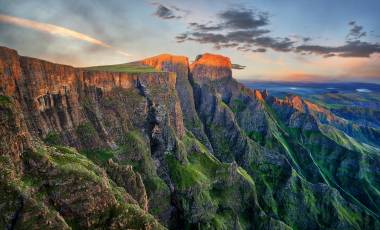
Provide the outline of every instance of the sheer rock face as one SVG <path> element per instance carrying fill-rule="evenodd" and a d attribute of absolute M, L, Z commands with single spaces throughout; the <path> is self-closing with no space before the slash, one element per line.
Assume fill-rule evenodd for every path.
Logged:
<path fill-rule="evenodd" d="M 200 80 L 202 79 L 215 80 L 226 78 L 232 78 L 232 67 L 230 59 L 226 57 L 219 55 L 206 53 L 202 55 L 199 55 L 195 61 L 190 65 L 190 68 L 193 78 Z"/>
<path fill-rule="evenodd" d="M 203 130 L 202 124 L 199 118 L 195 108 L 193 89 L 192 88 L 189 77 L 189 62 L 187 57 L 182 56 L 178 56 L 167 54 L 160 55 L 145 59 L 139 62 L 146 65 L 152 66 L 160 71 L 175 72 L 177 77 L 176 85 L 177 93 L 180 100 L 180 103 L 183 114 L 184 119 L 184 123 L 187 129 L 193 132 L 196 137 L 212 152 L 212 148 Z"/>
<path fill-rule="evenodd" d="M 0 107 L 0 156 L 10 156 L 15 168 L 21 171 L 22 169 L 22 163 L 21 165 L 22 158 L 21 153 L 32 146 L 30 133 L 28 132 L 21 110 L 17 105 L 13 106 L 14 100 L 7 98 L 1 98 Z"/>
<path fill-rule="evenodd" d="M 11 95 L 15 94 L 16 90 L 16 81 L 19 80 L 22 73 L 21 72 L 20 66 L 19 57 L 16 51 L 5 47 L 0 47 L 0 80 L 1 84 L 0 87 L 0 91 L 4 92 L 7 95 Z"/>
<path fill-rule="evenodd" d="M 152 102 L 152 106 L 165 105 L 165 115 L 168 123 L 181 137 L 184 132 L 182 113 L 179 101 L 174 93 L 168 94 L 166 93 L 175 90 L 176 82 L 176 75 L 170 72 L 142 73 L 137 74 L 106 72 L 93 72 L 48 62 L 28 57 L 19 57 L 15 51 L 5 48 L 0 48 L 0 65 L 3 72 L 1 76 L 0 89 L 6 96 L 16 97 L 25 115 L 29 131 L 43 137 L 52 132 L 61 132 L 64 143 L 78 147 L 82 146 L 76 134 L 76 128 L 89 120 L 89 115 L 85 103 L 97 102 L 103 98 L 113 94 L 115 89 L 120 89 L 128 91 L 139 91 Z M 96 125 L 100 132 L 107 136 L 107 127 L 99 120 Z M 114 141 L 106 139 L 98 145 L 112 146 Z M 166 95 L 174 95 L 169 97 Z"/>

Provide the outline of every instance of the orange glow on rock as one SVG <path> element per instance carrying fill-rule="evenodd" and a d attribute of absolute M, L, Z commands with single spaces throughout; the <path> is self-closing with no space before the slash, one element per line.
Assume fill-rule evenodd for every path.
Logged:
<path fill-rule="evenodd" d="M 189 62 L 187 57 L 183 56 L 179 56 L 168 54 L 163 54 L 145 59 L 141 61 L 142 64 L 151 66 L 158 70 L 162 70 L 165 63 L 169 63 L 174 65 L 179 64 L 181 64 L 187 66 Z"/>
<path fill-rule="evenodd" d="M 208 53 L 205 53 L 197 60 L 192 63 L 190 67 L 192 69 L 197 65 L 204 65 L 214 67 L 219 67 L 231 69 L 233 67 L 229 58 L 221 55 L 212 54 Z"/>
<path fill-rule="evenodd" d="M 260 101 L 264 101 L 264 97 L 260 91 L 258 90 L 254 90 L 254 94 L 256 99 Z"/>

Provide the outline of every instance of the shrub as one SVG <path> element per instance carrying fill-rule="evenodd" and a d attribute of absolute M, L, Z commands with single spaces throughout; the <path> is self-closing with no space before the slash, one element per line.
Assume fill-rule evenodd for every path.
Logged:
<path fill-rule="evenodd" d="M 60 134 L 54 131 L 50 131 L 46 136 L 44 139 L 44 142 L 49 145 L 62 145 L 62 142 Z"/>

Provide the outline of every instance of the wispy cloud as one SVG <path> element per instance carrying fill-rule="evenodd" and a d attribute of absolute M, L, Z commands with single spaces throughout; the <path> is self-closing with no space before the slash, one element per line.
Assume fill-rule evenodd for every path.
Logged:
<path fill-rule="evenodd" d="M 66 37 L 75 39 L 83 41 L 99 46 L 110 49 L 122 55 L 126 56 L 130 56 L 129 54 L 117 49 L 110 45 L 104 42 L 92 37 L 76 31 L 66 28 L 47 23 L 43 23 L 35 21 L 17 17 L 7 15 L 3 14 L 0 14 L 0 23 L 4 23 L 32 29 L 57 36 Z"/>

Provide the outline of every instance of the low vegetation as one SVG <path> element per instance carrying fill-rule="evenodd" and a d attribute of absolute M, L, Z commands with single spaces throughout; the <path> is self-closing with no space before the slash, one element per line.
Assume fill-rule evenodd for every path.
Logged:
<path fill-rule="evenodd" d="M 161 72 L 152 67 L 137 63 L 124 63 L 126 64 L 109 65 L 101 66 L 97 66 L 83 68 L 86 70 L 93 71 L 100 71 L 117 72 L 136 73 L 144 73 Z"/>

